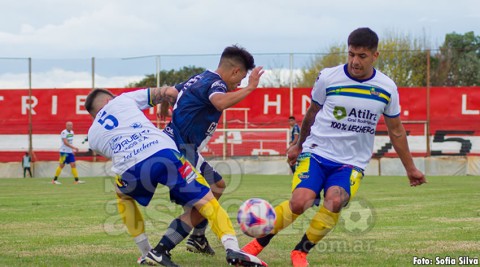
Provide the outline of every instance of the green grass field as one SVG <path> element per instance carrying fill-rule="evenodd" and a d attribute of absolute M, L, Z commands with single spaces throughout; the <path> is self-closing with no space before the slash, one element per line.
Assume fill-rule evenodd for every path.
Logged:
<path fill-rule="evenodd" d="M 450 257 L 459 263 L 458 257 L 467 256 L 474 260 L 480 258 L 480 177 L 428 177 L 428 184 L 415 188 L 409 187 L 406 177 L 365 177 L 355 201 L 345 212 L 339 225 L 320 243 L 315 247 L 308 257 L 311 266 L 412 266 L 414 257 L 433 259 L 434 266 L 436 257 Z M 28 179 L 0 179 L 0 266 L 135 266 L 139 253 L 132 239 L 126 232 L 116 211 L 116 204 L 110 178 L 82 178 L 87 184 L 73 185 L 73 178 L 61 178 L 62 185 L 52 185 L 49 179 Z M 236 227 L 236 209 L 248 197 L 263 197 L 275 205 L 289 197 L 290 176 L 246 175 L 229 179 L 229 187 L 221 202 L 230 215 Z M 315 209 L 311 209 L 288 228 L 275 237 L 269 246 L 259 256 L 271 266 L 290 266 L 290 252 L 302 236 Z M 147 221 L 147 231 L 152 245 L 156 245 L 171 219 L 181 213 L 181 208 L 169 203 L 165 188 L 158 188 L 156 196 L 149 207 L 143 210 Z M 186 252 L 184 242 L 172 251 L 174 261 L 182 266 L 226 266 L 224 248 L 209 230 L 207 234 L 218 254 L 214 258 Z M 238 232 L 240 246 L 245 244 L 251 239 Z"/>

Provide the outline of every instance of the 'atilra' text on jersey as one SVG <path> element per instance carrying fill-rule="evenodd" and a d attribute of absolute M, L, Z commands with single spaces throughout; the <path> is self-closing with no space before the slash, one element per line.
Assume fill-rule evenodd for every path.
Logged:
<path fill-rule="evenodd" d="M 382 115 L 389 117 L 398 117 L 400 112 L 398 91 L 394 82 L 384 74 L 375 69 L 373 76 L 366 80 L 358 80 L 348 75 L 347 64 L 335 67 L 322 70 L 319 75 L 312 91 L 312 101 L 323 107 L 317 114 L 309 135 L 303 145 L 303 152 L 311 152 L 336 162 L 355 166 L 364 169 L 371 158 L 372 154 L 376 127 Z"/>

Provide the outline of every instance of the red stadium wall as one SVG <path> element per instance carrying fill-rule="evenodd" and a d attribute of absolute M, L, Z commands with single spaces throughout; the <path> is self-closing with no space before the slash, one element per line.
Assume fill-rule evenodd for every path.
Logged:
<path fill-rule="evenodd" d="M 33 132 L 39 134 L 56 133 L 62 130 L 66 121 L 74 121 L 76 133 L 86 133 L 92 120 L 83 107 L 84 100 L 90 89 L 32 89 Z M 439 130 L 474 131 L 473 135 L 480 135 L 480 87 L 432 87 L 430 93 L 430 110 L 431 134 Z M 250 128 L 282 128 L 287 127 L 287 119 L 290 114 L 289 88 L 263 88 L 256 90 L 243 101 L 235 106 L 235 108 L 248 108 L 248 122 Z M 2 109 L 0 116 L 0 134 L 28 134 L 28 90 L 0 90 L 0 105 Z M 426 88 L 399 88 L 402 109 L 401 120 L 426 120 L 427 115 L 426 108 Z M 294 88 L 293 93 L 293 113 L 300 121 L 310 103 L 310 88 Z M 229 127 L 244 127 L 244 110 L 233 110 L 227 114 Z M 156 119 L 154 111 L 146 111 L 147 116 L 152 120 Z M 133 89 L 112 89 L 116 94 Z"/>
<path fill-rule="evenodd" d="M 433 142 L 455 142 L 460 144 L 458 155 L 478 154 L 469 138 L 478 138 L 480 134 L 480 87 L 432 87 L 430 91 L 430 132 Z M 75 134 L 86 134 L 92 119 L 84 109 L 83 104 L 90 89 L 33 89 L 32 94 L 32 130 L 34 134 L 59 134 L 65 126 L 65 121 L 73 121 Z M 227 128 L 288 128 L 287 118 L 290 114 L 290 88 L 262 88 L 254 91 L 243 101 L 227 112 L 226 118 Z M 8 134 L 23 135 L 28 134 L 28 117 L 29 95 L 28 90 L 0 90 L 0 105 L 3 109 L 0 113 L 0 134 Z M 423 121 L 427 119 L 427 88 L 399 88 L 402 110 L 401 117 L 403 121 Z M 310 88 L 294 88 L 293 93 L 293 113 L 300 123 L 310 103 Z M 408 126 L 409 135 L 424 135 L 423 125 Z M 144 111 L 152 121 L 156 120 L 155 109 Z M 381 123 L 377 130 L 379 134 L 385 134 L 385 126 Z M 110 89 L 116 94 L 133 89 L 118 89 Z M 223 127 L 221 118 L 219 128 Z M 0 153 L 7 156 L 6 151 Z"/>

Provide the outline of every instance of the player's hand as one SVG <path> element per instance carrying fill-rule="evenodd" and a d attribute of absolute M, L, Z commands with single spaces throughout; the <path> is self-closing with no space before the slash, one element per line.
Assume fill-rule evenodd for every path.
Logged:
<path fill-rule="evenodd" d="M 249 76 L 248 86 L 253 88 L 253 89 L 257 88 L 260 80 L 260 77 L 263 75 L 264 71 L 262 66 L 257 66 L 259 67 L 255 67 L 251 72 Z"/>
<path fill-rule="evenodd" d="M 415 170 L 408 172 L 407 173 L 408 178 L 410 183 L 410 186 L 418 186 L 422 184 L 427 183 L 425 176 L 420 170 L 416 169 Z"/>
<path fill-rule="evenodd" d="M 297 145 L 292 145 L 287 151 L 288 163 L 292 166 L 296 163 L 298 156 L 302 151 L 302 148 Z"/>
<path fill-rule="evenodd" d="M 79 152 L 79 149 L 76 147 L 75 147 L 72 149 L 76 152 Z"/>
<path fill-rule="evenodd" d="M 157 114 L 156 112 L 157 118 L 161 119 L 165 119 L 167 117 L 171 117 L 172 114 L 170 109 L 170 105 L 168 101 L 164 100 L 158 105 Z"/>

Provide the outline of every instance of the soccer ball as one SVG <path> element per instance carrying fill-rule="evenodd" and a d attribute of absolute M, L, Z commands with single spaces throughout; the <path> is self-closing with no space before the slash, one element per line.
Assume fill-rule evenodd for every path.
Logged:
<path fill-rule="evenodd" d="M 238 211 L 237 217 L 237 221 L 243 233 L 251 237 L 259 238 L 264 236 L 270 233 L 274 227 L 276 219 L 276 214 L 274 209 L 271 204 L 267 201 L 263 199 L 257 198 L 252 198 L 245 201 L 240 207 Z"/>

